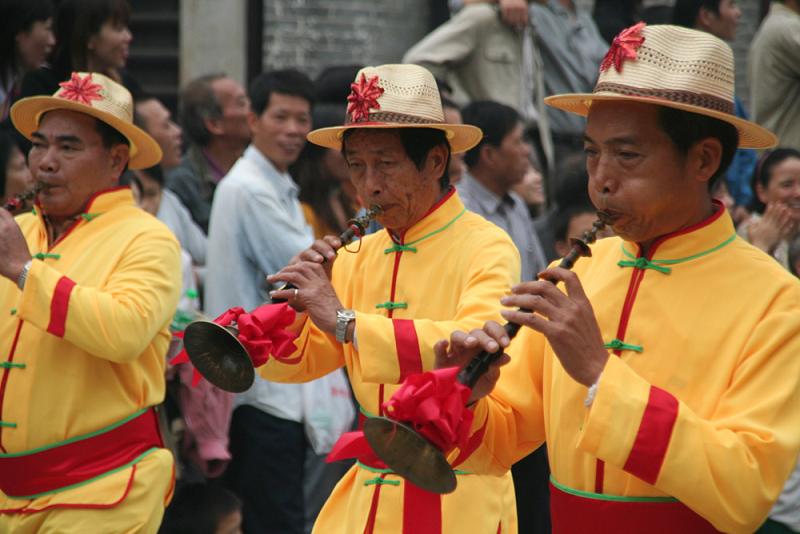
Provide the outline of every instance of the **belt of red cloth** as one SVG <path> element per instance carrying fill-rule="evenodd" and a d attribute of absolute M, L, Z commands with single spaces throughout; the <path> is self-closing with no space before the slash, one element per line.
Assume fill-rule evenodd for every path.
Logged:
<path fill-rule="evenodd" d="M 629 532 L 646 532 L 650 534 L 670 534 L 678 532 L 682 534 L 702 534 L 718 532 L 709 522 L 678 501 L 619 501 L 578 495 L 564 491 L 551 483 L 551 518 L 553 534 L 571 534 L 577 532 L 590 532 L 595 534 Z"/>
<path fill-rule="evenodd" d="M 0 455 L 0 488 L 9 497 L 30 497 L 54 491 L 86 481 L 132 462 L 149 449 L 164 447 L 154 409 L 147 409 L 124 422 L 62 444 L 29 452 Z"/>

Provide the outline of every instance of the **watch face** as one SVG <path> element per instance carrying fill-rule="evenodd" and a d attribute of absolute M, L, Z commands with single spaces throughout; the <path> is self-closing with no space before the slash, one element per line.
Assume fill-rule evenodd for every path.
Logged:
<path fill-rule="evenodd" d="M 339 310 L 338 313 L 339 317 L 340 317 L 345 320 L 350 320 L 355 319 L 355 313 L 353 310 L 345 309 L 343 310 Z"/>

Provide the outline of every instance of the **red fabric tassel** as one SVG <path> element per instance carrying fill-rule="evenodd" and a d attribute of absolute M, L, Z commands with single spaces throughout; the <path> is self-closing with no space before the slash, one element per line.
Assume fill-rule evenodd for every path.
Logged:
<path fill-rule="evenodd" d="M 283 363 L 294 364 L 299 362 L 302 357 L 288 358 L 296 349 L 294 342 L 297 335 L 285 329 L 295 321 L 295 311 L 285 303 L 279 304 L 266 304 L 255 309 L 249 313 L 240 307 L 231 308 L 212 321 L 221 326 L 228 326 L 235 321 L 238 331 L 238 339 L 246 350 L 256 368 L 265 364 L 269 359 L 270 355 Z M 169 362 L 173 365 L 190 362 L 189 357 L 184 349 Z M 193 376 L 192 385 L 196 386 L 202 376 L 195 370 Z M 173 335 L 179 338 L 183 338 L 183 331 Z"/>
<path fill-rule="evenodd" d="M 455 380 L 460 368 L 452 367 L 409 376 L 403 384 L 383 406 L 386 414 L 393 419 L 407 424 L 445 453 L 456 447 L 464 449 L 469 441 L 470 428 L 473 420 L 473 412 L 465 406 L 472 390 Z"/>

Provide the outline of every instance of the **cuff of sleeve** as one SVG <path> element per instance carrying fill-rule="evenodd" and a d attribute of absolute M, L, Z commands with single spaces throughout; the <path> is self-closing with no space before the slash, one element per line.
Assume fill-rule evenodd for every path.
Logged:
<path fill-rule="evenodd" d="M 377 315 L 356 311 L 354 338 L 358 338 L 358 358 L 364 381 L 390 384 L 399 383 L 400 371 L 398 360 L 396 339 L 394 332 L 391 327 L 392 319 Z M 370 357 L 370 355 L 380 355 L 380 357 Z"/>
<path fill-rule="evenodd" d="M 650 385 L 618 357 L 612 355 L 606 364 L 591 407 L 587 409 L 582 430 L 577 444 L 578 448 L 613 465 L 623 466 L 633 445 L 649 397 Z"/>
<path fill-rule="evenodd" d="M 18 312 L 19 318 L 53 334 L 63 337 L 65 330 L 70 294 L 76 283 L 42 261 L 33 261 L 29 270 Z"/>

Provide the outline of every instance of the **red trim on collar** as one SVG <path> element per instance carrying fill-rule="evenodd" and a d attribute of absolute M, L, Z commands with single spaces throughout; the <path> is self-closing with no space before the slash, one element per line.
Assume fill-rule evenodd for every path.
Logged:
<path fill-rule="evenodd" d="M 438 200 L 435 204 L 431 206 L 415 224 L 415 225 L 422 221 L 439 208 L 443 205 L 455 194 L 456 190 L 454 186 L 450 185 L 448 190 L 442 198 Z M 386 230 L 393 242 L 398 242 L 398 241 L 388 228 Z M 399 242 L 401 244 L 403 244 L 405 236 L 406 231 L 402 235 L 398 236 Z"/>
<path fill-rule="evenodd" d="M 710 225 L 721 217 L 725 210 L 725 209 L 720 200 L 712 199 L 712 203 L 716 209 L 712 215 L 705 219 L 695 224 L 668 234 L 663 235 L 655 240 L 648 253 L 648 259 L 652 259 L 655 251 L 659 246 L 669 239 L 690 233 L 702 228 Z"/>

